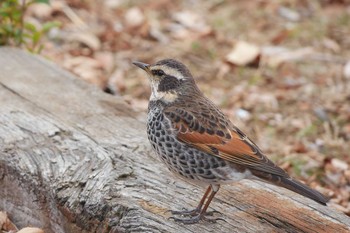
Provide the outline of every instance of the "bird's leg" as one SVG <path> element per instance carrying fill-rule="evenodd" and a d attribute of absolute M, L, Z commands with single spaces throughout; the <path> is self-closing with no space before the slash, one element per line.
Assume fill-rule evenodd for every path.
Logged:
<path fill-rule="evenodd" d="M 211 186 L 209 186 L 201 199 L 198 205 L 195 209 L 191 210 L 176 211 L 172 211 L 170 212 L 174 215 L 193 215 L 191 216 L 198 215 L 201 211 L 202 207 L 208 195 L 211 191 Z"/>
<path fill-rule="evenodd" d="M 204 217 L 205 214 L 206 216 L 207 210 L 211 202 L 215 195 L 218 191 L 219 188 L 217 188 L 217 190 L 212 189 L 212 191 L 209 196 L 207 202 L 205 204 L 203 209 L 201 210 L 200 215 L 202 215 Z"/>
<path fill-rule="evenodd" d="M 211 222 L 216 222 L 217 220 L 221 220 L 225 221 L 224 219 L 220 218 L 210 218 L 206 217 L 207 213 L 208 212 L 206 212 L 211 202 L 215 195 L 218 191 L 220 186 L 218 185 L 215 186 L 211 185 L 209 190 L 209 188 L 208 188 L 206 193 L 205 196 L 207 196 L 210 190 L 211 192 L 204 206 L 200 211 L 200 212 L 187 218 L 183 218 L 171 217 L 177 222 L 178 222 L 186 224 L 193 224 L 198 222 L 201 220 Z"/>

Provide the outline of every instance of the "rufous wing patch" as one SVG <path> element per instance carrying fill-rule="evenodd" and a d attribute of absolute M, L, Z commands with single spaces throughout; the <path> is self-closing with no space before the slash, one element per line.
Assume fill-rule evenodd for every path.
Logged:
<path fill-rule="evenodd" d="M 206 116 L 196 111 L 189 111 L 182 108 L 174 108 L 164 112 L 169 119 L 170 119 L 173 124 L 173 129 L 177 134 L 177 138 L 181 141 L 188 144 L 197 149 L 230 162 L 252 168 L 252 169 L 284 177 L 288 177 L 288 174 L 282 169 L 277 166 L 265 156 L 253 142 L 241 131 L 233 125 L 222 115 L 220 115 L 220 123 L 216 124 L 218 120 L 211 124 L 210 119 L 211 115 Z M 211 109 L 213 110 L 208 112 L 218 112 L 219 110 Z M 207 107 L 215 108 L 215 106 L 211 105 Z"/>
<path fill-rule="evenodd" d="M 210 147 L 217 149 L 218 153 L 215 155 L 236 163 L 236 159 L 233 157 L 247 157 L 251 156 L 255 160 L 260 160 L 256 153 L 249 144 L 238 135 L 235 131 L 231 131 L 231 139 L 224 138 L 219 136 L 215 134 L 210 136 L 208 133 L 202 133 L 190 131 L 185 133 L 179 132 L 178 139 L 187 143 L 200 147 L 201 149 L 205 149 L 206 152 L 211 151 Z"/>
<path fill-rule="evenodd" d="M 243 139 L 241 139 L 239 135 L 235 132 L 231 131 L 232 138 L 231 139 L 226 141 L 225 144 L 219 145 L 215 145 L 215 149 L 216 148 L 222 153 L 234 156 L 242 156 L 240 155 L 250 156 L 254 158 L 255 159 L 259 159 L 259 158 L 256 154 L 256 153 L 248 143 L 248 142 Z"/>
<path fill-rule="evenodd" d="M 178 140 L 179 139 L 188 143 L 193 144 L 222 144 L 224 143 L 223 139 L 219 136 L 215 135 L 211 135 L 207 133 L 201 133 L 193 131 L 192 132 L 189 128 L 184 134 L 183 126 L 182 126 L 178 129 L 180 129 L 178 136 Z"/>

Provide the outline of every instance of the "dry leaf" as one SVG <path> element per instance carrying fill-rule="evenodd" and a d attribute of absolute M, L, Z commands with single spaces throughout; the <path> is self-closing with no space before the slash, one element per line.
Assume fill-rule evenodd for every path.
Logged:
<path fill-rule="evenodd" d="M 85 45 L 93 50 L 99 50 L 101 47 L 101 43 L 98 37 L 91 32 L 85 31 L 86 32 L 81 32 L 71 33 L 67 34 L 66 40 L 72 42 L 77 42 Z"/>
<path fill-rule="evenodd" d="M 98 61 L 92 58 L 83 56 L 79 56 L 77 57 L 73 57 L 65 59 L 63 66 L 67 69 L 68 69 L 77 75 L 81 78 L 102 88 L 105 88 L 106 82 L 102 73 L 102 64 Z"/>
<path fill-rule="evenodd" d="M 162 32 L 161 27 L 158 21 L 154 20 L 153 19 L 150 23 L 150 27 L 149 34 L 150 34 L 149 36 L 162 43 L 165 44 L 169 42 L 169 40 L 168 36 L 164 33 Z"/>
<path fill-rule="evenodd" d="M 7 212 L 4 212 L 0 211 L 0 230 L 9 231 L 16 231 L 18 230 L 16 226 L 11 222 L 6 213 Z"/>
<path fill-rule="evenodd" d="M 282 47 L 270 46 L 265 46 L 267 47 L 263 47 L 261 52 L 262 58 L 263 63 L 271 67 L 277 67 L 283 63 L 286 62 L 300 60 L 305 59 L 305 57 L 314 53 L 314 49 L 310 47 L 306 47 L 294 50 L 290 50 Z"/>
<path fill-rule="evenodd" d="M 173 19 L 182 25 L 192 30 L 200 32 L 205 32 L 210 31 L 210 28 L 206 23 L 204 19 L 204 18 L 199 15 L 189 11 L 183 11 L 173 14 Z"/>
<path fill-rule="evenodd" d="M 101 65 L 104 70 L 109 73 L 112 72 L 112 71 L 114 67 L 115 66 L 113 53 L 109 52 L 104 52 L 100 51 L 102 52 L 96 52 L 94 57 Z"/>
<path fill-rule="evenodd" d="M 340 45 L 334 40 L 333 40 L 329 38 L 324 38 L 322 42 L 323 44 L 326 48 L 331 50 L 331 51 L 336 53 L 340 51 L 341 49 Z"/>
<path fill-rule="evenodd" d="M 345 65 L 343 69 L 343 74 L 345 78 L 350 79 L 350 59 Z"/>
<path fill-rule="evenodd" d="M 349 166 L 346 162 L 343 161 L 336 158 L 334 158 L 331 160 L 331 164 L 339 171 L 341 171 L 348 170 Z"/>
<path fill-rule="evenodd" d="M 126 77 L 124 70 L 120 69 L 116 69 L 111 75 L 109 78 L 108 82 L 108 86 L 113 92 L 113 93 L 118 95 L 122 92 L 124 92 L 126 88 L 125 83 L 125 75 Z"/>
<path fill-rule="evenodd" d="M 105 0 L 104 2 L 105 6 L 109 9 L 116 9 L 122 5 L 122 4 L 126 2 L 123 0 Z"/>
<path fill-rule="evenodd" d="M 294 22 L 300 21 L 301 17 L 299 13 L 289 8 L 285 7 L 281 6 L 283 7 L 279 7 L 278 10 L 279 15 L 288 20 Z"/>
<path fill-rule="evenodd" d="M 299 141 L 297 141 L 293 146 L 293 151 L 297 153 L 307 153 L 308 151 L 308 150 L 303 142 Z"/>
<path fill-rule="evenodd" d="M 278 102 L 275 95 L 271 93 L 258 93 L 254 92 L 247 96 L 245 103 L 249 108 L 252 107 L 252 108 L 260 104 L 266 108 L 274 109 L 278 109 Z"/>
<path fill-rule="evenodd" d="M 51 15 L 53 11 L 53 9 L 51 5 L 47 4 L 43 4 L 37 3 L 38 4 L 33 4 L 29 9 L 29 10 L 36 18 L 43 19 L 48 19 Z"/>
<path fill-rule="evenodd" d="M 145 20 L 144 14 L 143 13 L 139 8 L 135 7 L 133 7 L 126 12 L 125 17 L 125 22 L 128 27 L 137 27 L 141 25 L 142 25 Z"/>
<path fill-rule="evenodd" d="M 248 111 L 244 109 L 240 108 L 236 110 L 235 115 L 240 119 L 244 121 L 249 121 L 247 120 L 251 119 L 251 113 Z"/>
<path fill-rule="evenodd" d="M 19 231 L 16 233 L 43 233 L 45 232 L 41 229 L 39 228 L 29 227 L 25 227 L 27 228 L 23 228 Z"/>
<path fill-rule="evenodd" d="M 290 30 L 284 29 L 280 31 L 271 39 L 271 42 L 274 44 L 279 44 L 286 40 L 290 34 Z"/>
<path fill-rule="evenodd" d="M 225 63 L 222 62 L 219 67 L 219 69 L 216 76 L 219 81 L 221 79 L 230 72 L 230 68 L 229 64 Z"/>
<path fill-rule="evenodd" d="M 0 212 L 0 230 L 3 229 L 3 225 L 4 225 L 8 218 L 7 219 L 7 214 L 4 212 Z"/>
<path fill-rule="evenodd" d="M 260 53 L 260 49 L 258 46 L 242 41 L 238 41 L 235 45 L 232 51 L 226 56 L 226 60 L 231 63 L 235 65 L 243 66 L 248 64 L 251 63 L 256 60 Z"/>

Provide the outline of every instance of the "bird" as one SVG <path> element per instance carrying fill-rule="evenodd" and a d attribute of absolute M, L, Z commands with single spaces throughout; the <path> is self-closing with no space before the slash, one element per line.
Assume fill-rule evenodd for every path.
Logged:
<path fill-rule="evenodd" d="M 207 188 L 197 207 L 192 210 L 171 211 L 174 221 L 186 224 L 193 224 L 202 221 L 216 222 L 219 218 L 212 218 L 207 210 L 212 200 L 222 185 L 233 183 L 245 179 L 259 180 L 286 188 L 326 206 L 328 199 L 320 193 L 297 180 L 292 178 L 289 174 L 269 159 L 262 151 L 246 134 L 233 124 L 225 114 L 209 99 L 201 92 L 188 68 L 179 61 L 172 59 L 164 59 L 152 64 L 136 61 L 132 63 L 148 73 L 151 90 L 148 108 L 147 121 L 147 136 L 153 149 L 171 172 L 180 177 L 190 182 Z"/>

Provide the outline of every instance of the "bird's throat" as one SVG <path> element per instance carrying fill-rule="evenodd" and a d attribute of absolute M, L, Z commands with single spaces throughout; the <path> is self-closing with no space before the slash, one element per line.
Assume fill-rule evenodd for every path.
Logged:
<path fill-rule="evenodd" d="M 155 101 L 159 100 L 167 103 L 171 103 L 178 99 L 178 94 L 174 92 L 168 91 L 170 92 L 163 92 L 153 91 L 150 97 L 150 101 Z"/>

